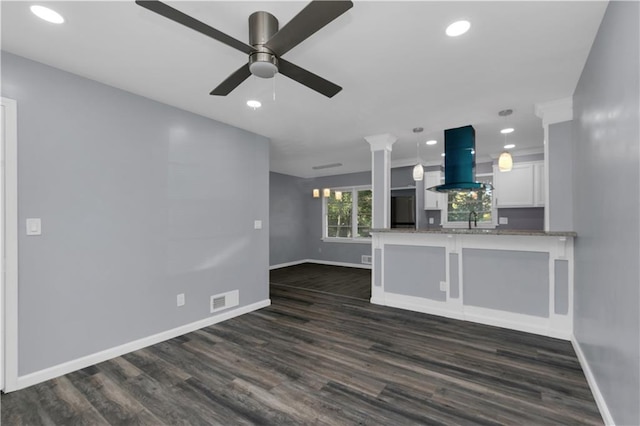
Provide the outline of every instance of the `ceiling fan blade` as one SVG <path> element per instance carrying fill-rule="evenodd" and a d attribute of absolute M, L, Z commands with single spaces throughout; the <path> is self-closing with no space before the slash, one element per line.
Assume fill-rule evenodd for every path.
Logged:
<path fill-rule="evenodd" d="M 279 60 L 279 72 L 288 77 L 330 98 L 332 97 L 342 90 L 341 87 L 298 66 L 281 58 Z"/>
<path fill-rule="evenodd" d="M 201 33 L 229 46 L 248 54 L 252 53 L 255 49 L 251 46 L 242 42 L 191 17 L 166 4 L 156 0 L 136 0 L 135 3 L 166 18 L 174 21 Z"/>
<path fill-rule="evenodd" d="M 219 85 L 215 89 L 210 92 L 210 95 L 225 96 L 238 86 L 251 75 L 249 68 L 249 64 L 247 63 L 238 69 Z"/>
<path fill-rule="evenodd" d="M 353 6 L 352 1 L 335 1 L 315 0 L 309 4 L 271 38 L 271 39 L 264 45 L 279 56 L 284 54 L 323 27 L 341 15 Z"/>

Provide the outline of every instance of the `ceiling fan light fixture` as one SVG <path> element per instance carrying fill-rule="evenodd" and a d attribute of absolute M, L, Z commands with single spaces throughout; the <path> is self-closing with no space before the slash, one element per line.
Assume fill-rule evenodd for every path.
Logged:
<path fill-rule="evenodd" d="M 460 20 L 452 23 L 448 26 L 446 30 L 446 34 L 451 37 L 456 37 L 461 35 L 465 33 L 469 30 L 471 25 L 469 21 L 464 20 Z"/>
<path fill-rule="evenodd" d="M 254 75 L 261 78 L 273 78 L 278 71 L 277 60 L 275 55 L 269 53 L 263 52 L 256 52 L 250 56 L 249 67 L 250 72 Z"/>
<path fill-rule="evenodd" d="M 37 5 L 32 5 L 30 8 L 31 12 L 38 17 L 48 22 L 56 24 L 61 24 L 65 21 L 63 17 L 57 12 L 49 8 L 43 6 Z"/>

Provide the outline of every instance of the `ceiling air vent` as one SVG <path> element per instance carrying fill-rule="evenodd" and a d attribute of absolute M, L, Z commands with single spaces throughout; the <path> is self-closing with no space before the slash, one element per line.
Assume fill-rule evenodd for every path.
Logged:
<path fill-rule="evenodd" d="M 342 163 L 330 163 L 332 164 L 327 164 L 323 165 L 313 166 L 312 169 L 317 170 L 325 169 L 329 168 L 333 168 L 342 166 Z"/>

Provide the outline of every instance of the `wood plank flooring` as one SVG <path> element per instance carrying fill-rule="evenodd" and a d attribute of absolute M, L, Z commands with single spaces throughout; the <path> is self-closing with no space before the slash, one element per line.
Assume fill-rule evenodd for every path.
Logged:
<path fill-rule="evenodd" d="M 402 425 L 417 424 L 440 425 L 532 425 L 603 424 L 571 345 L 565 341 L 373 305 L 365 301 L 293 287 L 291 282 L 285 285 L 271 285 L 272 306 L 13 393 L 2 395 L 2 425 L 243 425 L 247 424 L 300 425 Z M 325 272 L 339 281 L 345 272 L 339 269 Z"/>
<path fill-rule="evenodd" d="M 357 268 L 333 266 L 309 263 L 308 263 L 277 269 L 270 271 L 270 281 L 272 285 L 276 284 L 289 286 L 361 299 L 369 301 L 371 297 L 371 270 Z"/>

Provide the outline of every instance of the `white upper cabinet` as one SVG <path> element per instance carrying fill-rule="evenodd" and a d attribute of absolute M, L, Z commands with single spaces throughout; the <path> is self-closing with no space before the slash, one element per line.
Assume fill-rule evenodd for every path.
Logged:
<path fill-rule="evenodd" d="M 545 206 L 545 183 L 544 162 L 535 162 L 534 165 L 534 206 Z"/>
<path fill-rule="evenodd" d="M 514 164 L 512 170 L 508 172 L 500 172 L 497 166 L 494 166 L 494 181 L 496 204 L 498 208 L 525 207 L 533 207 L 544 206 L 544 162 L 524 162 Z"/>
<path fill-rule="evenodd" d="M 425 172 L 424 177 L 424 186 L 425 190 L 424 203 L 424 210 L 439 210 L 444 208 L 444 204 L 445 200 L 444 194 L 428 190 L 430 188 L 441 184 L 442 174 L 440 171 L 434 171 L 430 172 Z"/>

